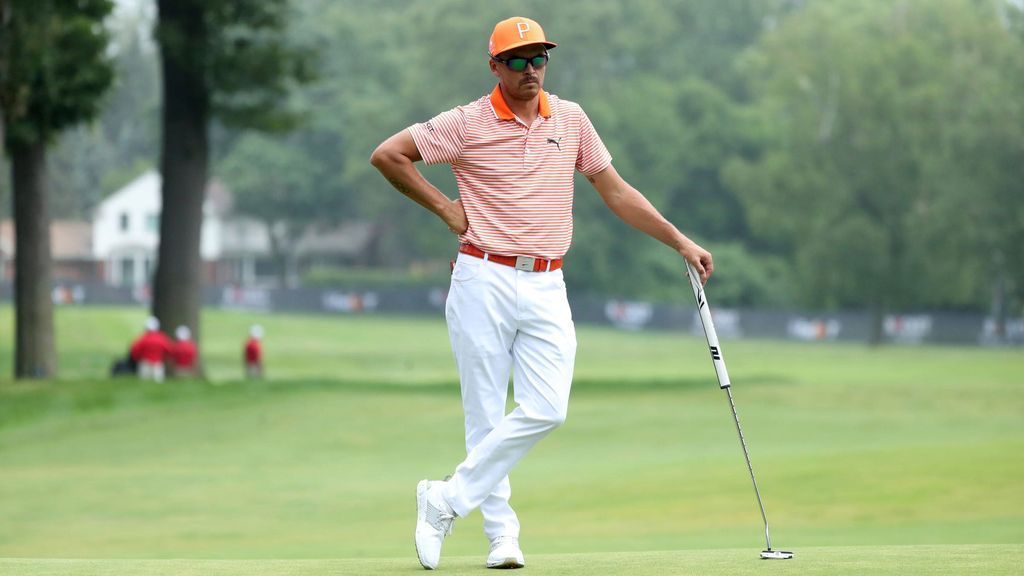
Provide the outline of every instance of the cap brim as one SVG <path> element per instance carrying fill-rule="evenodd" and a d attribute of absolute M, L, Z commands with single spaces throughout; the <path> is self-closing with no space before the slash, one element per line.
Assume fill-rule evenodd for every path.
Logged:
<path fill-rule="evenodd" d="M 542 45 L 549 49 L 557 47 L 556 43 L 546 41 L 542 42 L 532 41 L 521 41 L 523 42 L 514 43 L 504 48 L 499 52 L 491 54 L 492 56 L 496 56 L 517 48 L 530 45 Z"/>

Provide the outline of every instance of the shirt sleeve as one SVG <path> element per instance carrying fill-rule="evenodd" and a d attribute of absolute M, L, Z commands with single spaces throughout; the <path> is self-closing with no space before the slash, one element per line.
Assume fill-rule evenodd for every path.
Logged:
<path fill-rule="evenodd" d="M 466 122 L 465 113 L 460 106 L 451 110 L 439 114 L 426 122 L 412 125 L 408 129 L 412 136 L 420 154 L 426 164 L 433 164 L 444 163 L 453 164 L 458 160 L 462 152 L 466 133 Z"/>
<path fill-rule="evenodd" d="M 576 170 L 587 176 L 599 173 L 611 165 L 612 158 L 585 112 L 580 111 L 581 116 L 578 154 L 576 164 Z"/>

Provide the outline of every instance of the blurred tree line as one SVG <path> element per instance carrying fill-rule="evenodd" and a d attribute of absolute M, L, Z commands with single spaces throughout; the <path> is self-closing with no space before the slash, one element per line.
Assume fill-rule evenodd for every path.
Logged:
<path fill-rule="evenodd" d="M 556 43 L 546 81 L 547 90 L 583 105 L 613 155 L 616 168 L 680 228 L 708 246 L 716 255 L 715 301 L 722 305 L 795 306 L 897 310 L 932 307 L 1020 312 L 1024 294 L 1024 22 L 1021 4 L 1013 0 L 747 0 L 543 2 L 293 0 L 289 35 L 317 52 L 317 80 L 290 92 L 286 104 L 304 120 L 287 135 L 241 130 L 215 118 L 211 126 L 212 174 L 225 179 L 252 214 L 285 230 L 355 219 L 373 222 L 373 238 L 362 265 L 396 268 L 432 261 L 443 267 L 456 242 L 437 219 L 392 189 L 367 162 L 371 150 L 389 134 L 489 92 L 495 80 L 486 69 L 486 41 L 494 22 L 517 13 L 537 19 Z M 152 9 L 143 3 L 111 22 L 116 80 L 98 123 L 66 133 L 53 155 L 54 211 L 60 215 L 85 215 L 101 196 L 156 162 L 159 148 L 160 78 Z M 584 180 L 577 181 L 575 235 L 565 274 L 574 293 L 590 292 L 629 297 L 686 301 L 680 261 L 673 253 L 616 220 Z M 430 167 L 424 174 L 451 196 L 458 194 L 447 167 Z"/>

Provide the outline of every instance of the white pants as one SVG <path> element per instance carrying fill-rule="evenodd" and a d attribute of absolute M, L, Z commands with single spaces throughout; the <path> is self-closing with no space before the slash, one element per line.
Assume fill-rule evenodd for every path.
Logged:
<path fill-rule="evenodd" d="M 565 420 L 576 351 L 576 337 L 561 270 L 550 272 L 528 272 L 459 253 L 446 305 L 446 317 L 452 346 L 460 378 L 465 418 L 466 458 L 456 469 L 443 496 L 461 518 L 479 506 L 484 518 L 484 531 L 489 538 L 519 535 L 519 522 L 509 503 L 511 492 L 508 473 L 533 445 Z M 510 373 L 513 377 L 515 408 L 506 416 L 505 409 Z"/>
<path fill-rule="evenodd" d="M 140 360 L 138 364 L 138 374 L 141 379 L 148 380 L 153 380 L 157 382 L 163 382 L 165 375 L 165 365 L 161 362 L 151 362 L 144 360 Z"/>

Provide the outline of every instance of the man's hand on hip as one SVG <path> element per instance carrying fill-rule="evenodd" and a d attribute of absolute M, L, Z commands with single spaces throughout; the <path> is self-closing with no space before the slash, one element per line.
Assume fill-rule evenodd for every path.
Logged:
<path fill-rule="evenodd" d="M 457 198 L 449 205 L 445 211 L 443 218 L 445 222 L 448 226 L 450 231 L 460 235 L 464 233 L 468 230 L 468 219 L 465 212 L 464 206 L 462 205 L 461 198 Z"/>

